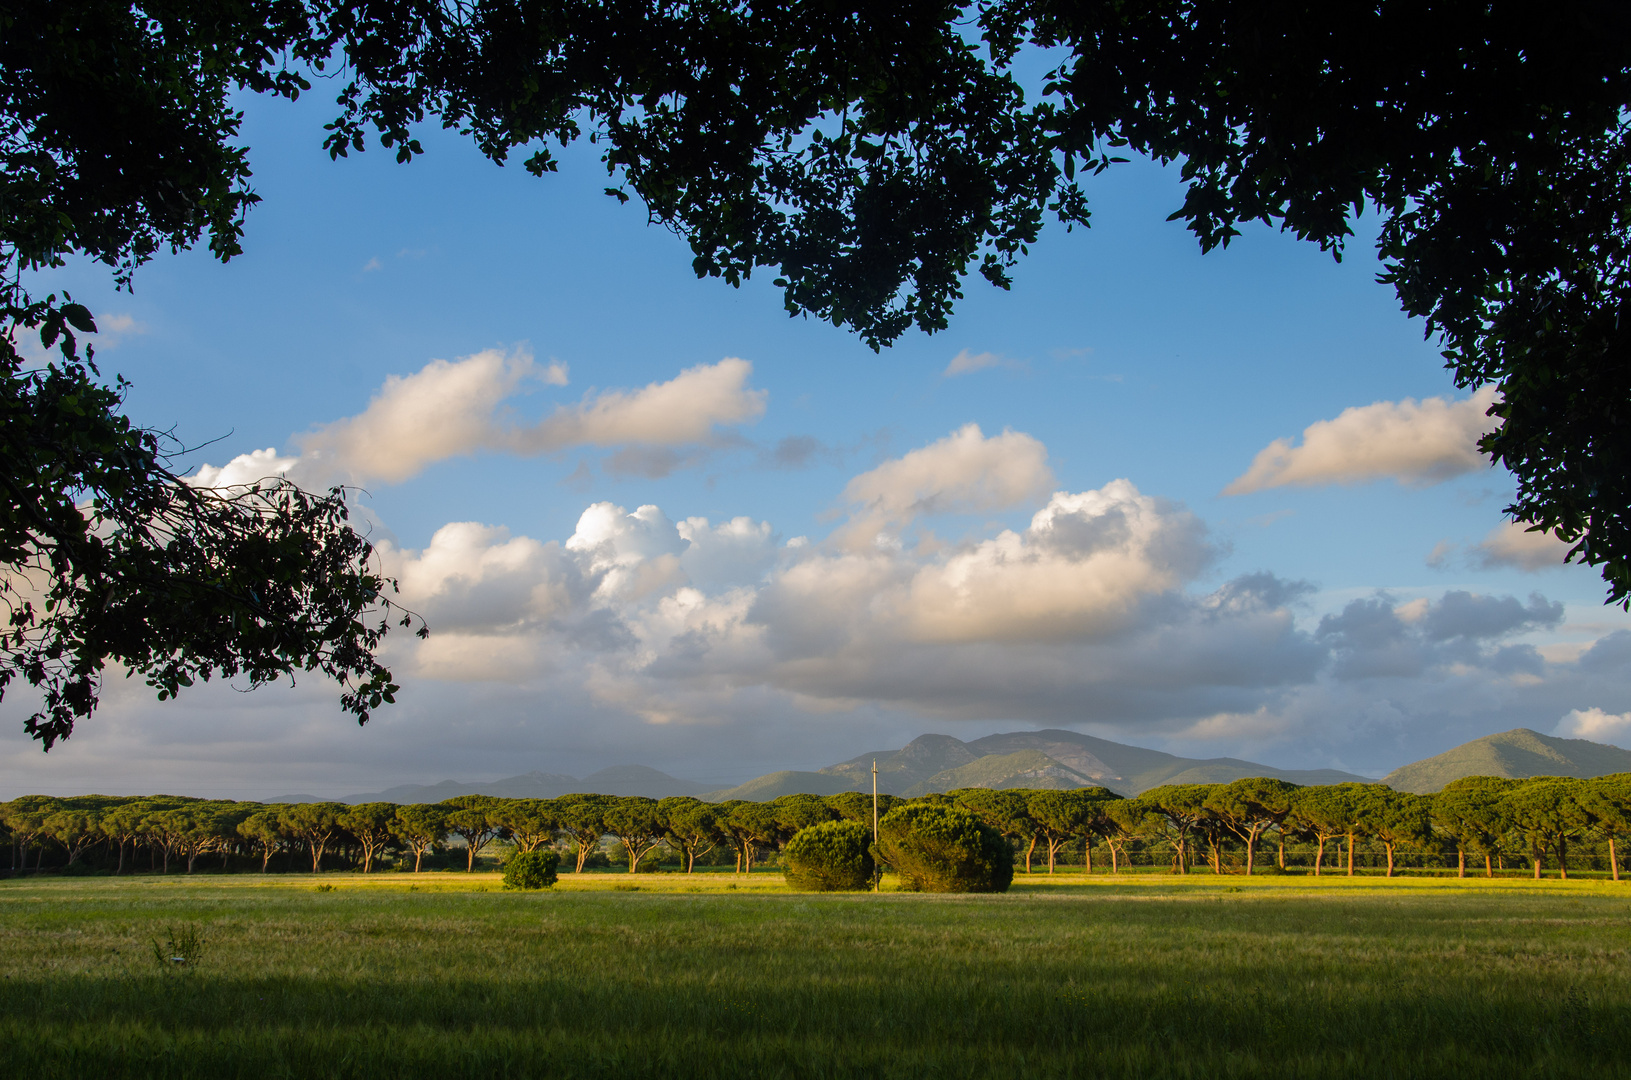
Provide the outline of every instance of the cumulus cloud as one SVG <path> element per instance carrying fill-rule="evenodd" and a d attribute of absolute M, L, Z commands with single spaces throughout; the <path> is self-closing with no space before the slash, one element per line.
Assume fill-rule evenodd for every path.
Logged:
<path fill-rule="evenodd" d="M 853 521 L 842 533 L 847 543 L 871 544 L 881 530 L 903 526 L 919 516 L 942 513 L 976 513 L 1006 509 L 1045 497 L 1054 482 L 1043 443 L 1026 434 L 1009 430 L 987 439 L 977 424 L 970 423 L 946 437 L 852 478 L 844 490 L 842 499 L 851 506 Z"/>
<path fill-rule="evenodd" d="M 1511 568 L 1529 572 L 1535 572 L 1563 565 L 1570 546 L 1550 533 L 1539 531 L 1528 531 L 1527 526 L 1516 522 L 1505 522 L 1491 531 L 1483 540 L 1472 549 L 1472 554 L 1479 565 L 1485 569 Z"/>
<path fill-rule="evenodd" d="M 716 426 L 740 424 L 759 418 L 764 412 L 767 393 L 746 387 L 753 365 L 739 358 L 726 358 L 713 365 L 699 365 L 685 370 L 674 379 L 632 391 L 612 390 L 589 396 L 576 406 L 564 406 L 537 425 L 515 431 L 512 444 L 522 452 L 539 452 L 583 445 L 608 446 L 628 443 L 669 446 L 700 442 L 708 438 Z"/>
<path fill-rule="evenodd" d="M 739 516 L 715 526 L 705 517 L 690 517 L 677 524 L 676 531 L 688 544 L 679 557 L 688 579 L 702 588 L 716 591 L 730 587 L 754 584 L 761 580 L 775 562 L 777 549 L 771 525 L 745 516 Z"/>
<path fill-rule="evenodd" d="M 1332 655 L 1334 676 L 1344 680 L 1415 677 L 1436 669 L 1488 668 L 1506 674 L 1533 673 L 1544 661 L 1531 645 L 1501 646 L 1499 641 L 1521 633 L 1558 627 L 1564 616 L 1564 605 L 1533 593 L 1526 604 L 1511 596 L 1486 596 L 1453 589 L 1434 601 L 1424 597 L 1399 605 L 1385 594 L 1349 602 L 1340 613 L 1322 617 L 1315 636 Z"/>
<path fill-rule="evenodd" d="M 421 654 L 418 673 L 450 679 L 461 655 L 471 663 L 469 678 L 487 679 L 497 656 L 507 670 L 521 658 L 575 657 L 581 686 L 598 702 L 665 722 L 703 719 L 744 695 L 771 694 L 798 711 L 848 710 L 876 701 L 947 716 L 1016 715 L 1052 720 L 1068 715 L 1192 713 L 1222 679 L 1224 704 L 1248 710 L 1260 706 L 1253 689 L 1308 674 L 1320 658 L 1284 607 L 1305 588 L 1258 573 L 1200 597 L 1183 590 L 1213 557 L 1202 524 L 1183 507 L 1145 495 L 1122 479 L 1095 491 L 1054 494 L 1023 529 L 929 553 L 892 548 L 857 550 L 778 542 L 769 523 L 741 517 L 717 523 L 696 516 L 675 522 L 657 506 L 591 505 L 563 544 L 541 543 L 475 523 L 446 527 L 423 552 L 389 552 L 407 603 L 446 623 L 453 642 Z M 479 642 L 513 637 L 534 642 L 483 651 Z"/>
<path fill-rule="evenodd" d="M 277 474 L 316 488 L 338 481 L 363 484 L 403 482 L 436 462 L 481 451 L 538 454 L 584 446 L 623 447 L 608 466 L 616 471 L 661 476 L 697 458 L 672 449 L 707 443 L 717 427 L 748 422 L 763 414 L 766 394 L 747 386 L 752 364 L 735 358 L 689 368 L 671 380 L 636 389 L 592 392 L 576 405 L 562 405 L 536 423 L 520 422 L 507 404 L 530 383 L 566 386 L 568 369 L 558 361 L 540 366 L 527 351 L 490 349 L 454 361 L 434 360 L 412 375 L 388 377 L 364 411 L 295 437 L 301 454 L 287 459 L 268 449 L 237 457 L 225 466 L 202 465 L 193 482 L 216 487 Z"/>
<path fill-rule="evenodd" d="M 640 760 L 680 775 L 711 779 L 708 761 L 745 771 L 729 782 L 788 765 L 812 767 L 936 730 L 962 737 L 1032 725 L 1081 727 L 1121 740 L 1207 756 L 1222 752 L 1288 767 L 1337 767 L 1371 776 L 1478 736 L 1520 725 L 1610 741 L 1631 717 L 1631 632 L 1612 633 L 1560 659 L 1544 658 L 1523 636 L 1553 628 L 1556 606 L 1545 600 L 1451 593 L 1399 603 L 1382 594 L 1354 602 L 1314 627 L 1300 626 L 1296 611 L 1310 587 L 1262 571 L 1202 589 L 1191 575 L 1205 556 L 1186 512 L 1123 485 L 1061 496 L 994 550 L 996 536 L 936 552 L 780 544 L 765 521 L 674 518 L 655 506 L 590 505 L 565 541 L 531 539 L 485 523 L 450 523 L 418 551 L 381 544 L 384 568 L 402 581 L 402 600 L 430 617 L 430 640 L 391 635 L 386 658 L 407 687 L 402 706 L 379 715 L 363 735 L 333 717 L 331 693 L 317 684 L 244 698 L 206 688 L 161 711 L 116 679 L 90 749 L 117 745 L 103 776 L 181 776 L 184 759 L 201 763 L 188 791 L 218 783 L 251 753 L 260 776 L 331 776 L 324 782 L 288 779 L 254 793 L 342 794 L 403 781 L 509 775 L 533 768 L 582 774 L 607 764 Z M 977 564 L 949 617 L 920 602 L 919 585 L 962 575 Z M 1027 591 L 1040 569 L 1063 575 L 1057 599 Z M 33 764 L 38 749 L 21 745 L 11 757 Z M 388 774 L 372 785 L 345 779 L 371 771 Z M 83 767 L 54 751 L 47 768 Z M 147 734 L 132 743 L 132 716 Z M 1064 519 L 1087 518 L 1074 534 Z"/>
<path fill-rule="evenodd" d="M 529 353 L 489 349 L 456 361 L 434 360 L 411 376 L 389 376 L 364 412 L 326 425 L 298 439 L 307 460 L 323 463 L 352 481 L 397 483 L 412 477 L 434 462 L 502 444 L 507 435 L 497 413 L 500 405 L 518 391 L 523 381 L 535 375 L 536 365 Z"/>
<path fill-rule="evenodd" d="M 221 467 L 203 465 L 187 481 L 198 487 L 225 488 L 250 485 L 262 480 L 285 476 L 301 460 L 297 457 L 280 455 L 274 448 L 265 448 L 237 456 Z"/>
<path fill-rule="evenodd" d="M 1027 435 L 987 438 L 971 428 L 857 478 L 857 514 L 880 513 L 896 523 L 932 509 L 1002 506 L 1029 490 L 1039 502 L 1024 527 L 987 526 L 959 543 L 850 545 L 779 538 L 771 523 L 743 516 L 720 520 L 598 501 L 586 507 L 569 536 L 541 540 L 475 521 L 445 525 L 419 550 L 380 543 L 381 568 L 401 581 L 401 600 L 430 620 L 430 641 L 392 634 L 387 658 L 409 688 L 407 702 L 432 702 L 419 746 L 488 747 L 484 775 L 559 770 L 560 747 L 600 746 L 598 766 L 632 759 L 632 747 L 692 745 L 691 753 L 764 763 L 758 771 L 839 760 L 859 747 L 897 745 L 924 731 L 1010 730 L 1029 724 L 1080 727 L 1139 744 L 1245 756 L 1289 767 L 1335 767 L 1372 775 L 1487 733 L 1520 725 L 1598 738 L 1631 713 L 1631 632 L 1606 621 L 1581 648 L 1552 649 L 1565 609 L 1539 594 L 1521 597 L 1456 590 L 1403 600 L 1378 592 L 1316 619 L 1307 612 L 1312 586 L 1262 571 L 1208 583 L 1215 555 L 1204 525 L 1188 510 L 1118 479 L 1093 490 L 1033 494 L 1046 457 Z M 1017 477 L 991 478 L 993 442 L 1030 458 Z M 327 698 L 307 726 L 333 725 Z M 412 704 L 375 722 L 390 726 L 422 706 Z M 257 471 L 284 464 L 268 452 Z M 258 695 L 244 709 L 282 700 Z"/>
<path fill-rule="evenodd" d="M 1421 485 L 1437 483 L 1486 466 L 1476 447 L 1477 440 L 1496 423 L 1484 414 L 1497 398 L 1495 387 L 1487 386 L 1461 402 L 1442 398 L 1385 402 L 1345 409 L 1336 419 L 1319 421 L 1304 429 L 1301 445 L 1293 446 L 1289 439 L 1277 439 L 1257 454 L 1249 470 L 1224 488 L 1224 494 L 1237 495 L 1288 485 L 1350 484 L 1390 477 L 1406 484 Z"/>
<path fill-rule="evenodd" d="M 1616 715 L 1595 707 L 1584 710 L 1576 709 L 1563 716 L 1552 734 L 1560 737 L 1585 739 L 1622 745 L 1631 740 L 1631 712 Z"/>
<path fill-rule="evenodd" d="M 931 641 L 1050 639 L 1103 635 L 1124 623 L 1145 597 L 1170 591 L 1194 576 L 1212 557 L 1201 522 L 1185 509 L 1141 494 L 1129 481 L 1117 480 L 1096 491 L 1055 494 L 1022 534 L 1009 530 L 916 571 L 901 603 L 904 624 L 913 640 Z"/>

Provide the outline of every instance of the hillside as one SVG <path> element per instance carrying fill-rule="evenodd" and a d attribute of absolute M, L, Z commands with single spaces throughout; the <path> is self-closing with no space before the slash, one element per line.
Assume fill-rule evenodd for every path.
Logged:
<path fill-rule="evenodd" d="M 1301 784 L 1364 781 L 1368 778 L 1334 770 L 1286 770 L 1233 758 L 1193 759 L 1062 730 L 1045 730 L 992 735 L 966 742 L 940 734 L 923 735 L 899 750 L 867 753 L 812 773 L 786 771 L 769 774 L 739 786 L 701 796 L 713 802 L 734 798 L 769 799 L 795 793 L 830 794 L 846 790 L 871 791 L 871 768 L 876 760 L 880 792 L 906 796 L 971 787 L 1073 788 L 1098 785 L 1127 796 L 1167 783 L 1224 782 L 1242 777 L 1269 776 Z"/>
<path fill-rule="evenodd" d="M 479 794 L 505 798 L 551 798 L 566 794 L 591 792 L 612 795 L 641 795 L 658 798 L 676 795 L 699 796 L 709 791 L 710 785 L 679 779 L 647 766 L 625 765 L 604 769 L 581 779 L 563 774 L 534 772 L 489 782 L 464 782 L 446 780 L 430 785 L 399 785 L 382 791 L 348 795 L 332 800 L 352 805 L 378 801 L 400 804 L 431 803 L 466 794 Z M 302 794 L 276 797 L 263 800 L 270 803 L 296 803 L 321 801 L 316 797 Z"/>
<path fill-rule="evenodd" d="M 735 787 L 709 792 L 698 797 L 708 802 L 724 802 L 738 799 L 759 802 L 768 801 L 790 794 L 811 794 L 824 796 L 857 789 L 851 781 L 844 777 L 808 771 L 783 770 L 762 776 Z"/>
<path fill-rule="evenodd" d="M 1479 775 L 1519 778 L 1549 775 L 1587 778 L 1631 770 L 1631 752 L 1614 746 L 1578 739 L 1568 739 L 1544 735 L 1529 729 L 1520 728 L 1470 741 L 1443 753 L 1396 769 L 1382 781 L 1396 789 L 1420 793 L 1436 792 L 1455 779 Z"/>
<path fill-rule="evenodd" d="M 1122 795 L 1134 795 L 1166 783 L 1218 783 L 1251 776 L 1275 777 L 1300 784 L 1334 783 L 1369 779 L 1336 770 L 1287 770 L 1235 758 L 1195 759 L 1057 729 L 996 734 L 965 742 L 950 736 L 926 733 L 900 749 L 875 751 L 814 771 L 781 770 L 723 789 L 675 777 L 644 765 L 613 766 L 583 778 L 536 771 L 495 781 L 475 783 L 447 780 L 431 785 L 400 785 L 382 791 L 349 795 L 334 801 L 353 804 L 378 800 L 403 804 L 441 801 L 462 794 L 481 794 L 510 798 L 550 798 L 578 792 L 655 797 L 690 795 L 715 803 L 736 799 L 766 801 L 797 792 L 828 796 L 844 791 L 871 791 L 873 761 L 877 762 L 880 792 L 908 796 L 968 787 L 1064 789 L 1100 785 Z M 298 795 L 265 800 L 271 802 L 309 802 L 314 796 Z M 1558 744 L 1596 746 L 1576 740 L 1548 740 Z"/>

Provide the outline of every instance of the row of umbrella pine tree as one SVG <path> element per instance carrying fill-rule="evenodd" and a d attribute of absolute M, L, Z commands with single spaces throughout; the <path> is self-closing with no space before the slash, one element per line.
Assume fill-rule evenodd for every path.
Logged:
<path fill-rule="evenodd" d="M 25 796 L 0 805 L 0 836 L 9 841 L 11 870 L 87 867 L 88 853 L 117 874 L 133 870 L 144 853 L 149 869 L 164 872 L 183 865 L 189 874 L 206 857 L 220 858 L 220 865 L 301 866 L 318 873 L 327 864 L 370 872 L 384 861 L 420 872 L 428 855 L 462 854 L 467 871 L 495 840 L 507 851 L 561 850 L 579 874 L 610 841 L 632 873 L 653 855 L 666 854 L 688 873 L 710 854 L 732 854 L 736 872 L 750 872 L 804 829 L 833 820 L 873 821 L 873 795 L 847 791 L 833 796 L 791 795 L 765 802 L 579 794 L 544 800 L 465 795 L 434 804 L 336 803 L 265 804 L 175 797 Z M 1177 784 L 1125 799 L 1103 788 L 1048 790 L 970 788 L 908 800 L 880 794 L 878 814 L 908 802 L 933 803 L 968 815 L 1005 836 L 1028 873 L 1044 859 L 1051 874 L 1068 847 L 1077 844 L 1091 873 L 1096 846 L 1119 874 L 1138 853 L 1186 874 L 1203 858 L 1213 871 L 1254 873 L 1271 847 L 1277 869 L 1286 870 L 1288 843 L 1312 850 L 1313 873 L 1326 872 L 1331 861 L 1352 875 L 1359 844 L 1381 851 L 1391 877 L 1403 852 L 1429 852 L 1490 874 L 1510 858 L 1532 863 L 1535 877 L 1552 864 L 1567 878 L 1571 845 L 1604 845 L 1614 880 L 1620 880 L 1618 843 L 1631 833 L 1631 773 L 1593 779 L 1473 777 L 1455 781 L 1435 795 L 1417 795 L 1376 784 L 1303 786 L 1257 777 L 1224 784 Z"/>

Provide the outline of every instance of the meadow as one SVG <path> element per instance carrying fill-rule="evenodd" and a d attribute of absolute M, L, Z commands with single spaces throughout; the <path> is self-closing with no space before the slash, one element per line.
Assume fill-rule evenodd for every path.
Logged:
<path fill-rule="evenodd" d="M 1631 886 L 1592 880 L 1244 877 L 1021 877 L 1005 896 L 796 895 L 773 874 L 566 875 L 553 891 L 504 893 L 495 874 L 19 878 L 0 882 L 0 1074 L 31 1077 L 1027 1077 L 1413 1077 L 1610 1076 L 1631 1074 Z M 151 943 L 193 928 L 203 936 L 197 963 L 160 967 Z"/>

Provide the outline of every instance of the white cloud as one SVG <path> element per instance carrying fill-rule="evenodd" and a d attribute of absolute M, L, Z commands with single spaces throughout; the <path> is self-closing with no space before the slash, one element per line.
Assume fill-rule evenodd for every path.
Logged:
<path fill-rule="evenodd" d="M 690 581 L 702 588 L 716 590 L 732 586 L 756 584 L 770 569 L 778 556 L 771 524 L 740 516 L 714 526 L 704 517 L 690 517 L 677 524 L 677 533 L 689 543 L 679 560 Z"/>
<path fill-rule="evenodd" d="M 582 774 L 605 764 L 641 759 L 678 775 L 712 776 L 694 762 L 725 761 L 733 768 L 812 767 L 936 730 L 963 737 L 1031 725 L 1081 727 L 1121 740 L 1207 755 L 1224 752 L 1288 767 L 1335 767 L 1372 775 L 1478 736 L 1522 725 L 1548 730 L 1580 700 L 1603 706 L 1566 715 L 1558 734 L 1621 741 L 1631 718 L 1631 633 L 1606 623 L 1598 640 L 1565 654 L 1525 644 L 1532 632 L 1556 630 L 1558 604 L 1457 592 L 1402 603 L 1381 595 L 1352 603 L 1314 628 L 1299 626 L 1293 607 L 1308 587 L 1255 573 L 1205 592 L 1195 586 L 1208 554 L 1199 521 L 1120 480 L 1097 491 L 1056 494 L 1026 527 L 946 548 L 844 551 L 825 544 L 779 545 L 769 524 L 749 519 L 673 519 L 655 506 L 590 505 L 564 543 L 516 535 L 490 524 L 450 523 L 418 551 L 380 544 L 383 569 L 402 580 L 402 600 L 429 617 L 431 639 L 392 634 L 385 657 L 404 682 L 403 705 L 381 712 L 361 736 L 333 714 L 332 690 L 316 680 L 243 698 L 210 686 L 160 708 L 136 685 L 113 679 L 96 737 L 53 752 L 45 767 L 111 777 L 180 775 L 199 762 L 189 789 L 242 780 L 244 754 L 267 776 L 331 776 L 330 781 L 282 780 L 255 793 L 343 794 L 410 780 L 509 775 L 533 768 Z M 0 761 L 0 779 L 36 775 L 38 750 L 25 744 Z M 376 785 L 342 779 L 371 771 L 389 774 Z M 593 767 L 563 764 L 578 752 L 593 756 Z"/>
<path fill-rule="evenodd" d="M 389 376 L 363 413 L 334 422 L 297 438 L 308 461 L 322 464 L 351 481 L 396 483 L 411 478 L 432 463 L 493 446 L 503 440 L 503 427 L 497 415 L 498 407 L 536 373 L 532 356 L 524 350 L 508 353 L 492 348 L 455 361 L 434 360 L 410 376 Z"/>
<path fill-rule="evenodd" d="M 1491 531 L 1483 540 L 1472 549 L 1472 553 L 1482 567 L 1489 569 L 1506 567 L 1532 572 L 1563 565 L 1570 546 L 1549 533 L 1540 531 L 1528 531 L 1525 525 L 1515 522 L 1504 522 Z"/>
<path fill-rule="evenodd" d="M 128 313 L 110 313 L 106 312 L 96 316 L 95 321 L 98 332 L 102 339 L 132 335 L 138 335 L 146 332 L 147 326 Z"/>
<path fill-rule="evenodd" d="M 977 424 L 970 423 L 946 437 L 851 479 L 842 496 L 851 506 L 854 520 L 844 532 L 846 542 L 871 545 L 881 529 L 903 526 L 919 516 L 941 513 L 975 513 L 1005 509 L 1044 497 L 1054 482 L 1043 443 L 1026 434 L 1009 430 L 987 439 Z"/>
<path fill-rule="evenodd" d="M 1611 714 L 1595 707 L 1583 710 L 1574 709 L 1562 718 L 1553 733 L 1560 737 L 1585 739 L 1597 742 L 1611 742 L 1623 745 L 1631 736 L 1631 712 L 1620 714 Z"/>
<path fill-rule="evenodd" d="M 971 373 L 996 366 L 1013 366 L 1015 362 L 997 353 L 987 352 L 972 354 L 967 349 L 963 349 L 951 360 L 941 376 L 948 378 Z"/>
<path fill-rule="evenodd" d="M 512 537 L 507 529 L 473 522 L 455 522 L 440 527 L 423 550 L 402 549 L 385 540 L 378 545 L 385 571 L 401 583 L 400 602 L 424 615 L 442 633 L 469 630 L 493 633 L 516 632 L 543 627 L 551 617 L 569 613 L 589 590 L 577 563 L 563 554 L 560 544 L 543 542 L 527 537 Z"/>
<path fill-rule="evenodd" d="M 201 466 L 198 483 L 225 484 L 260 478 L 269 469 L 307 486 L 321 487 L 337 481 L 360 484 L 403 482 L 437 462 L 486 450 L 530 455 L 585 446 L 673 447 L 707 443 L 717 426 L 747 422 L 763 414 L 766 394 L 746 387 L 752 365 L 735 357 L 687 369 L 671 380 L 630 391 L 613 389 L 590 394 L 576 406 L 561 406 L 536 424 L 518 423 L 505 405 L 530 382 L 562 387 L 568 383 L 568 367 L 555 360 L 541 367 L 524 348 L 508 353 L 491 348 L 456 361 L 434 360 L 410 376 L 389 376 L 364 411 L 294 438 L 302 450 L 298 458 L 284 458 L 267 449 L 238 457 L 226 466 Z M 692 459 L 661 450 L 668 471 Z"/>
<path fill-rule="evenodd" d="M 1194 576 L 1211 557 L 1200 522 L 1182 508 L 1142 495 L 1129 481 L 1119 479 L 1094 492 L 1055 494 L 1022 534 L 1009 531 L 922 568 L 912 578 L 902 611 L 911 638 L 922 641 L 1034 640 L 1100 636 L 1124 624 L 1144 598 L 1171 590 Z"/>
<path fill-rule="evenodd" d="M 222 467 L 203 465 L 187 480 L 195 487 L 222 488 L 249 485 L 261 480 L 284 476 L 300 461 L 297 457 L 279 455 L 274 448 L 265 448 L 235 457 Z"/>
<path fill-rule="evenodd" d="M 638 759 L 687 776 L 655 751 L 774 767 L 812 767 L 938 729 L 957 736 L 1036 725 L 1082 727 L 1142 746 L 1167 739 L 1288 767 L 1338 767 L 1372 775 L 1481 735 L 1522 725 L 1547 730 L 1582 700 L 1602 707 L 1568 715 L 1559 732 L 1598 738 L 1631 716 L 1631 631 L 1612 619 L 1580 631 L 1597 639 L 1565 650 L 1536 644 L 1559 634 L 1564 607 L 1549 600 L 1448 590 L 1438 597 L 1356 599 L 1312 625 L 1298 604 L 1311 587 L 1263 572 L 1202 586 L 1213 554 L 1203 524 L 1187 510 L 1118 479 L 1095 490 L 1047 494 L 1024 528 L 987 527 L 966 541 L 844 545 L 780 540 L 767 521 L 673 516 L 654 505 L 589 504 L 568 537 L 536 540 L 487 523 L 449 523 L 418 550 L 380 542 L 382 569 L 401 580 L 401 602 L 428 617 L 431 639 L 392 634 L 385 657 L 404 682 L 403 706 L 382 712 L 359 743 L 333 715 L 332 693 L 302 679 L 299 736 L 277 743 L 264 717 L 291 707 L 280 690 L 241 699 L 185 695 L 179 712 L 152 712 L 150 748 L 135 747 L 107 775 L 128 775 L 136 758 L 167 776 L 182 748 L 204 762 L 255 753 L 288 769 L 388 760 L 424 778 L 578 770 L 559 763 L 576 748 L 607 764 Z M 856 479 L 883 511 L 899 520 L 933 508 L 1007 505 L 1046 469 L 1043 449 L 1026 435 L 986 439 L 974 427 Z M 113 679 L 105 725 L 151 710 L 132 685 Z M 1017 477 L 993 479 L 993 443 L 1030 458 Z M 239 735 L 208 734 L 217 717 L 222 699 Z M 367 790 L 366 784 L 329 784 L 315 795 Z M 268 451 L 244 478 L 284 462 Z M 273 791 L 313 791 L 303 780 Z"/>
<path fill-rule="evenodd" d="M 662 589 L 685 581 L 679 557 L 688 545 L 673 523 L 656 505 L 644 505 L 629 513 L 609 502 L 593 504 L 581 516 L 573 536 L 566 541 L 565 549 L 578 555 L 587 573 L 599 578 L 594 596 L 600 601 L 636 601 Z"/>
<path fill-rule="evenodd" d="M 767 393 L 746 387 L 753 365 L 739 358 L 726 358 L 715 364 L 693 366 L 667 382 L 653 383 L 636 391 L 610 390 L 586 397 L 578 406 L 563 406 L 536 426 L 517 430 L 509 441 L 521 452 L 548 451 L 583 445 L 606 446 L 629 444 L 672 446 L 706 441 L 716 426 L 740 424 L 759 418 L 764 412 Z"/>
<path fill-rule="evenodd" d="M 1278 439 L 1257 454 L 1249 470 L 1226 487 L 1224 494 L 1237 495 L 1287 485 L 1351 484 L 1389 477 L 1408 484 L 1432 484 L 1488 466 L 1475 445 L 1480 437 L 1498 423 L 1484 414 L 1497 398 L 1495 387 L 1486 386 L 1464 401 L 1441 398 L 1376 403 L 1344 410 L 1336 419 L 1315 422 L 1304 430 L 1302 444 L 1294 447 L 1289 439 Z"/>

